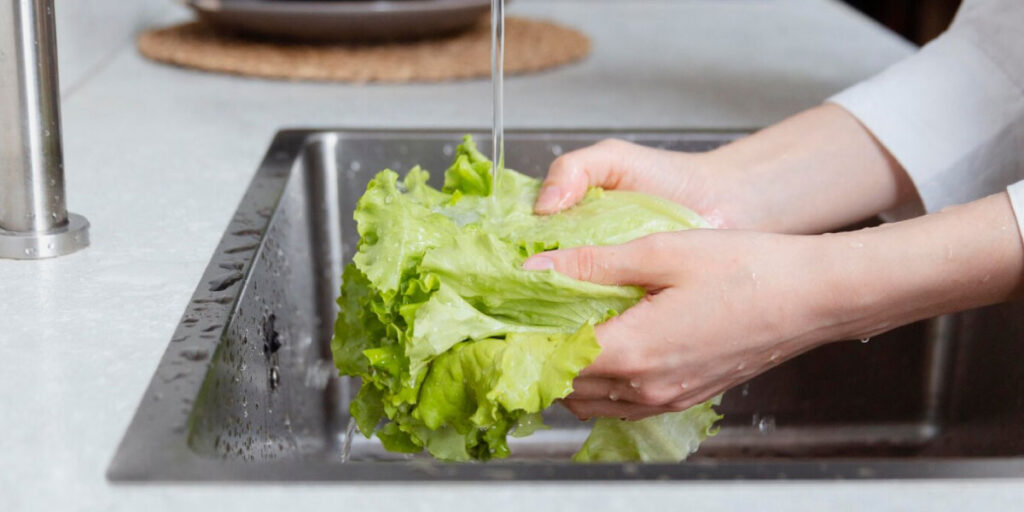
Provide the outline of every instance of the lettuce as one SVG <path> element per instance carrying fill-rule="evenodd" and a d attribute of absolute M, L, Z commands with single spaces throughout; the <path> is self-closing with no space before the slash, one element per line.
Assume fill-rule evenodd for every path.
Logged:
<path fill-rule="evenodd" d="M 673 203 L 637 193 L 592 189 L 578 206 L 556 215 L 540 217 L 531 212 L 540 181 L 506 169 L 494 186 L 490 162 L 467 135 L 439 191 L 428 184 L 429 173 L 416 166 L 401 181 L 394 171 L 384 170 L 371 180 L 354 213 L 361 241 L 352 263 L 345 268 L 332 349 L 334 361 L 341 374 L 360 377 L 363 385 L 349 409 L 364 436 L 376 435 L 387 450 L 406 453 L 428 452 L 439 459 L 458 461 L 507 457 L 507 436 L 525 436 L 544 426 L 539 413 L 572 392 L 572 380 L 601 353 L 592 326 L 628 309 L 645 295 L 641 288 L 602 285 L 579 281 L 553 271 L 525 271 L 520 268 L 525 259 L 540 251 L 588 245 L 617 244 L 657 232 L 707 227 L 698 215 Z M 633 423 L 601 418 L 575 460 L 583 461 L 683 459 L 709 432 L 718 417 L 707 403 L 686 411 Z"/>
<path fill-rule="evenodd" d="M 721 418 L 711 406 L 717 404 L 717 398 L 681 412 L 664 414 L 635 421 L 622 421 L 617 419 L 601 418 L 596 421 L 590 435 L 579 452 L 572 459 L 577 462 L 640 461 L 645 462 L 679 462 L 697 450 L 702 441 L 715 433 L 714 423 Z"/>

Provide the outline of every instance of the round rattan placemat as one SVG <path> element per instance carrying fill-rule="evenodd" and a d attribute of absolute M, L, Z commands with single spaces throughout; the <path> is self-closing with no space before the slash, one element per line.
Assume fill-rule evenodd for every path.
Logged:
<path fill-rule="evenodd" d="M 484 21 L 467 31 L 448 37 L 411 42 L 370 45 L 335 44 L 304 44 L 247 38 L 220 30 L 199 21 L 145 31 L 138 40 L 138 48 L 144 56 L 157 61 L 200 70 L 274 79 L 347 82 L 433 82 L 490 76 L 490 25 Z M 521 74 L 545 70 L 583 59 L 590 50 L 590 40 L 579 31 L 549 22 L 510 16 L 506 21 L 506 45 L 505 68 L 507 74 Z"/>

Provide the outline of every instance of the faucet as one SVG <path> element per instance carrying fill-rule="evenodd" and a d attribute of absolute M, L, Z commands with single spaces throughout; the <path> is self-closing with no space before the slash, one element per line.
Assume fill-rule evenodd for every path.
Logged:
<path fill-rule="evenodd" d="M 88 221 L 82 216 L 68 213 L 66 208 L 60 112 L 60 98 L 53 0 L 0 0 L 0 259 L 39 259 L 65 255 L 89 246 Z"/>

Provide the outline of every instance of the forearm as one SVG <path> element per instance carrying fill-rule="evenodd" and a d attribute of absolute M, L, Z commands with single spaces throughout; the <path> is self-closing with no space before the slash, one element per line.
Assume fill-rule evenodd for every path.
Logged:
<path fill-rule="evenodd" d="M 728 227 L 790 233 L 811 233 L 832 230 L 868 218 L 915 197 L 913 186 L 903 169 L 892 157 L 852 115 L 836 105 L 823 105 L 794 116 L 762 131 L 704 155 L 704 168 L 715 174 L 722 186 L 715 196 L 720 215 Z"/>
<path fill-rule="evenodd" d="M 827 277 L 822 280 L 827 294 L 821 302 L 826 308 L 828 339 L 848 339 L 870 336 L 916 320 L 1004 301 L 1020 295 L 1024 281 L 1024 248 L 1014 214 L 1006 194 L 1002 193 L 934 214 L 906 221 L 858 231 L 822 237 L 822 261 Z"/>

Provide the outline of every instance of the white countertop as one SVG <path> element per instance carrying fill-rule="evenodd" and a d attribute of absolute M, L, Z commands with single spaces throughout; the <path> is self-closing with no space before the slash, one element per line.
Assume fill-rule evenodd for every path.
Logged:
<path fill-rule="evenodd" d="M 697 510 L 765 510 L 783 507 L 814 511 L 870 506 L 874 510 L 979 508 L 1008 510 L 1024 500 L 1024 481 L 678 483 L 349 485 L 175 485 L 118 486 L 107 483 L 103 473 L 225 226 L 274 133 L 283 126 L 410 127 L 480 127 L 489 124 L 489 84 L 484 81 L 432 85 L 352 86 L 261 81 L 184 71 L 143 61 L 125 40 L 115 53 L 76 66 L 73 83 L 65 82 L 64 125 L 70 208 L 92 221 L 93 247 L 64 259 L 30 262 L 0 261 L 0 462 L 0 510 L 289 510 L 297 504 L 308 510 L 396 510 L 637 508 L 641 504 Z M 836 3 L 824 0 L 641 1 L 518 1 L 509 11 L 560 20 L 585 30 L 594 40 L 594 54 L 582 64 L 538 75 L 511 78 L 506 86 L 508 124 L 514 128 L 746 128 L 762 126 L 813 104 L 909 53 L 913 48 Z"/>

